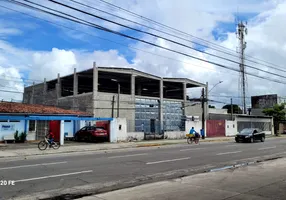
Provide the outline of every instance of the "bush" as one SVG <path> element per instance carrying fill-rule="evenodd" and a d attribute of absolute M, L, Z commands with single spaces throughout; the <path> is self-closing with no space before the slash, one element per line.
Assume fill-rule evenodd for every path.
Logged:
<path fill-rule="evenodd" d="M 26 132 L 22 132 L 20 136 L 20 140 L 21 142 L 25 142 L 26 140 L 27 135 Z"/>
<path fill-rule="evenodd" d="M 15 141 L 19 141 L 19 135 L 18 130 L 14 133 L 14 137 Z"/>

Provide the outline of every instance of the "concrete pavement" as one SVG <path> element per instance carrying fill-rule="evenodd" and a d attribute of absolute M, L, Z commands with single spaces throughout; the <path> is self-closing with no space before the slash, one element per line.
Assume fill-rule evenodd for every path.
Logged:
<path fill-rule="evenodd" d="M 285 199 L 286 193 L 286 175 L 285 171 L 286 159 L 280 159 L 276 160 L 270 161 L 244 167 L 216 172 L 200 174 L 172 180 L 148 184 L 135 187 L 87 197 L 80 198 L 79 200 L 115 200 L 119 199 L 130 200 L 164 200 L 168 199 L 187 200 L 226 200 L 224 199 L 233 200 L 273 200 Z"/>
<path fill-rule="evenodd" d="M 90 194 L 128 187 L 156 181 L 165 180 L 202 172 L 219 167 L 259 159 L 263 156 L 267 157 L 282 156 L 286 153 L 286 139 L 267 139 L 265 143 L 260 142 L 251 144 L 247 143 L 241 144 L 237 144 L 233 142 L 209 143 L 206 142 L 199 145 L 192 145 L 182 144 L 145 148 L 131 148 L 122 150 L 90 152 L 82 152 L 78 153 L 53 155 L 54 154 L 26 159 L 26 160 L 14 158 L 7 160 L 0 159 L 0 172 L 1 180 L 15 180 L 17 185 L 13 186 L 0 187 L 0 193 L 4 199 L 14 198 L 25 199 L 48 198 L 52 196 L 61 196 L 63 200 L 66 193 L 74 196 Z"/>

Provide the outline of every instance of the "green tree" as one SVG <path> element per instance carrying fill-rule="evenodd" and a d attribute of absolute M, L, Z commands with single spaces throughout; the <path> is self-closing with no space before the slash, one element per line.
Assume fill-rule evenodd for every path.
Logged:
<path fill-rule="evenodd" d="M 241 109 L 238 105 L 234 104 L 232 105 L 233 109 L 233 114 L 242 114 L 242 110 Z M 223 105 L 222 109 L 227 109 L 227 112 L 230 113 L 231 113 L 231 104 L 228 104 L 224 106 Z"/>
<path fill-rule="evenodd" d="M 286 104 L 282 103 L 284 104 L 277 104 L 272 107 L 273 108 L 267 108 L 263 110 L 263 113 L 268 116 L 272 116 L 273 117 L 274 125 L 274 130 L 276 135 L 278 135 L 278 130 L 279 122 L 285 120 L 285 116 L 286 112 L 285 111 L 285 106 Z"/>

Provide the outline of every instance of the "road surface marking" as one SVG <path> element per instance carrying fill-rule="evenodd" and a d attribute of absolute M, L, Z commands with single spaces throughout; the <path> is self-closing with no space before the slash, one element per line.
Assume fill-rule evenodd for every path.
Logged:
<path fill-rule="evenodd" d="M 243 151 L 236 151 L 232 152 L 227 152 L 215 154 L 218 155 L 223 155 L 230 154 L 234 154 L 242 152 Z"/>
<path fill-rule="evenodd" d="M 277 147 L 275 146 L 271 147 L 260 148 L 257 150 L 262 150 L 273 149 Z"/>
<path fill-rule="evenodd" d="M 83 171 L 70 173 L 62 174 L 54 175 L 39 177 L 32 178 L 28 179 L 16 180 L 15 183 L 21 182 L 25 182 L 37 180 L 52 178 L 66 176 L 81 174 L 88 173 L 92 173 L 93 171 L 94 170 L 90 170 L 86 171 Z"/>
<path fill-rule="evenodd" d="M 107 157 L 110 158 L 117 158 L 130 157 L 138 156 L 149 155 L 147 153 L 143 153 L 141 154 L 131 154 L 127 155 L 115 156 Z"/>
<path fill-rule="evenodd" d="M 46 163 L 37 164 L 25 165 L 10 167 L 0 168 L 0 170 L 6 170 L 10 169 L 25 168 L 29 167 L 42 166 L 46 166 L 50 165 L 63 164 L 67 163 L 65 160 L 64 162 L 60 162 Z"/>
<path fill-rule="evenodd" d="M 189 151 L 198 150 L 207 149 L 205 148 L 190 148 L 188 149 L 182 149 L 179 151 Z"/>
<path fill-rule="evenodd" d="M 181 158 L 169 160 L 163 160 L 159 161 L 151 162 L 146 163 L 147 165 L 156 164 L 170 162 L 178 161 L 183 160 L 187 160 L 191 158 L 189 157 L 184 157 L 186 158 Z"/>

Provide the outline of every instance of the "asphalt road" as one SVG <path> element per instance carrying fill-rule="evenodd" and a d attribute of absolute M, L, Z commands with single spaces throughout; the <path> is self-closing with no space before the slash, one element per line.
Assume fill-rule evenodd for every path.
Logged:
<path fill-rule="evenodd" d="M 264 143 L 257 142 L 252 144 L 246 143 L 241 143 L 237 144 L 233 142 L 217 143 L 202 143 L 199 145 L 175 145 L 165 146 L 161 148 L 141 148 L 129 150 L 115 151 L 105 153 L 103 152 L 94 153 L 88 152 L 80 154 L 70 155 L 57 155 L 41 156 L 26 160 L 0 160 L 0 180 L 15 181 L 15 185 L 5 186 L 0 186 L 0 196 L 4 199 L 40 192 L 51 190 L 58 190 L 95 183 L 101 184 L 113 181 L 127 180 L 131 180 L 138 177 L 160 173 L 164 173 L 175 170 L 195 168 L 199 168 L 206 165 L 217 167 L 222 163 L 248 158 L 279 153 L 286 153 L 286 139 L 267 139 Z"/>

